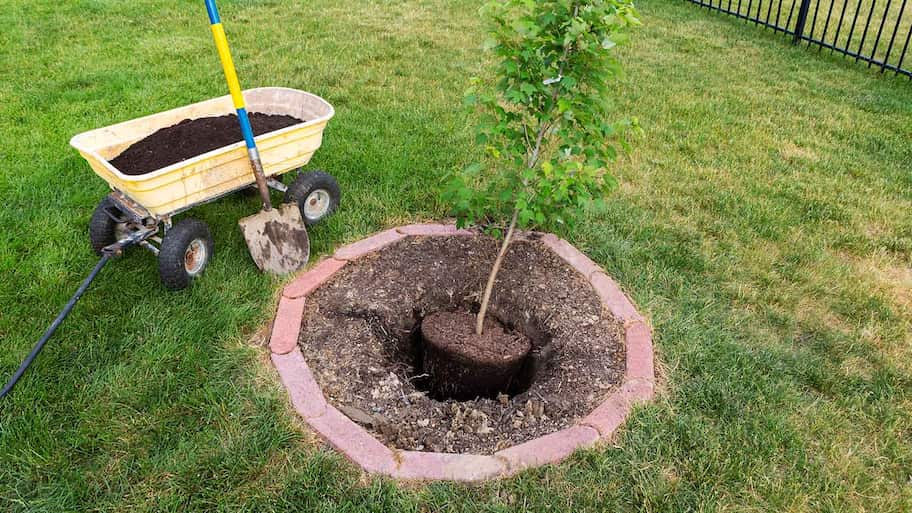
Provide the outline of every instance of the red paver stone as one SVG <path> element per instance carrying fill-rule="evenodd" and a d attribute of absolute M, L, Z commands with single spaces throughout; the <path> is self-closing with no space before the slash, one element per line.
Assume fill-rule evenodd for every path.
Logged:
<path fill-rule="evenodd" d="M 559 462 L 569 456 L 577 449 L 590 446 L 599 439 L 599 433 L 591 427 L 585 426 L 576 426 L 546 435 L 498 452 L 494 455 L 506 459 L 508 466 L 508 475 L 526 468 Z"/>
<path fill-rule="evenodd" d="M 330 258 L 322 261 L 297 278 L 284 288 L 283 295 L 288 298 L 295 299 L 305 296 L 314 290 L 345 265 L 347 261 Z"/>
<path fill-rule="evenodd" d="M 626 350 L 626 379 L 630 380 L 637 379 L 641 379 L 654 380 L 654 368 L 653 349 L 651 333 L 648 327 L 643 322 L 635 322 L 628 325 L 625 330 Z"/>
<path fill-rule="evenodd" d="M 400 459 L 399 467 L 392 475 L 398 479 L 411 480 L 444 480 L 468 482 L 478 481 L 500 476 L 506 469 L 505 462 L 493 456 L 465 454 L 450 454 L 431 452 L 403 451 L 399 453 Z"/>
<path fill-rule="evenodd" d="M 610 438 L 614 432 L 625 420 L 630 410 L 630 401 L 627 393 L 621 389 L 613 393 L 600 405 L 581 421 L 581 424 L 595 428 L 603 439 Z"/>
<path fill-rule="evenodd" d="M 292 299 L 283 296 L 280 300 L 276 316 L 274 320 L 270 342 L 270 348 L 273 353 L 280 354 L 285 354 L 297 347 L 297 341 L 300 330 L 302 317 L 304 308 L 305 298 L 301 297 Z"/>
<path fill-rule="evenodd" d="M 406 236 L 394 228 L 376 234 L 370 237 L 361 240 L 338 249 L 334 254 L 334 258 L 341 260 L 354 260 L 364 255 L 375 251 L 389 244 L 398 241 Z"/>
<path fill-rule="evenodd" d="M 655 392 L 655 385 L 652 380 L 642 379 L 636 379 L 625 382 L 622 386 L 622 392 L 626 397 L 629 404 L 637 404 L 647 402 L 653 399 Z"/>
<path fill-rule="evenodd" d="M 446 236 L 459 235 L 466 236 L 477 235 L 473 231 L 465 229 L 458 229 L 454 224 L 443 224 L 422 223 L 407 225 L 397 228 L 398 232 L 404 235 L 411 236 Z"/>
<path fill-rule="evenodd" d="M 272 360 L 289 395 L 295 410 L 303 417 L 307 419 L 325 414 L 328 406 L 320 388 L 314 379 L 299 349 L 297 348 L 286 354 L 272 354 Z"/>
<path fill-rule="evenodd" d="M 308 424 L 336 449 L 368 472 L 392 475 L 397 467 L 393 452 L 335 408 L 328 405 L 325 412 L 322 416 L 307 419 Z"/>
<path fill-rule="evenodd" d="M 616 318 L 625 324 L 629 322 L 636 321 L 642 322 L 642 318 L 629 300 L 623 293 L 618 285 L 602 271 L 593 273 L 590 279 L 591 283 L 603 302 Z"/>
<path fill-rule="evenodd" d="M 547 233 L 540 238 L 548 247 L 571 265 L 575 269 L 588 279 L 596 272 L 601 271 L 601 268 L 594 262 L 564 239 L 559 238 L 553 234 Z"/>

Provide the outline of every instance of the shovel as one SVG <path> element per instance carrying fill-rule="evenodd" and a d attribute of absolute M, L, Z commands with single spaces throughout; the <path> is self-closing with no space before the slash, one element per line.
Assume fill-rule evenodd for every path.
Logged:
<path fill-rule="evenodd" d="M 263 207 L 260 213 L 239 220 L 239 224 L 252 258 L 260 270 L 277 274 L 286 274 L 300 269 L 306 265 L 309 257 L 309 239 L 298 205 L 291 203 L 282 205 L 276 209 L 272 207 L 269 190 L 258 151 L 224 30 L 219 15 L 215 0 L 205 0 L 215 42 L 246 145 L 250 162 L 258 189 L 263 202 Z"/>

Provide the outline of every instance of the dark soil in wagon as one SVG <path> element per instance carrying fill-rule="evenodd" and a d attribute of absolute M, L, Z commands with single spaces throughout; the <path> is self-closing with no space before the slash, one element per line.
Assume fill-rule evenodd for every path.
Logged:
<path fill-rule="evenodd" d="M 243 140 L 238 119 L 234 113 L 224 116 L 186 119 L 174 125 L 159 130 L 130 146 L 109 162 L 119 171 L 128 175 L 143 175 L 216 149 L 236 143 Z M 248 114 L 255 137 L 304 122 L 300 119 L 287 115 L 274 115 L 259 113 Z"/>
<path fill-rule="evenodd" d="M 540 242 L 527 238 L 511 244 L 492 297 L 491 315 L 508 329 L 520 332 L 532 341 L 532 349 L 509 389 L 493 397 L 459 401 L 428 393 L 428 376 L 424 373 L 420 325 L 424 316 L 441 311 L 477 310 L 478 296 L 498 248 L 495 240 L 485 237 L 409 237 L 350 263 L 306 299 L 299 345 L 328 401 L 389 445 L 400 449 L 463 453 L 488 454 L 570 426 L 593 409 L 623 381 L 625 354 L 619 324 L 603 306 L 588 281 Z"/>

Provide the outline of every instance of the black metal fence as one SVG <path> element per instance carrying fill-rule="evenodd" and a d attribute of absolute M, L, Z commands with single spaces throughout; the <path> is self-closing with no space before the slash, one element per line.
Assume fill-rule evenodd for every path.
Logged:
<path fill-rule="evenodd" d="M 867 63 L 868 67 L 877 66 L 881 71 L 890 70 L 912 78 L 912 66 L 906 60 L 912 34 L 912 0 L 686 0 L 697 5 L 728 14 L 791 36 L 795 44 L 806 42 L 808 47 L 815 45 L 821 50 L 830 50 Z"/>

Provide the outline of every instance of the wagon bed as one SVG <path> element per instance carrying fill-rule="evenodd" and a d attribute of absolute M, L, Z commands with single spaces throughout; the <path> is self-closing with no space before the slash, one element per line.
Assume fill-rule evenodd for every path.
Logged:
<path fill-rule="evenodd" d="M 94 171 L 115 190 L 123 194 L 156 218 L 163 218 L 251 185 L 254 181 L 244 143 L 240 141 L 142 175 L 133 176 L 122 173 L 109 162 L 134 143 L 159 130 L 176 124 L 183 120 L 225 115 L 235 111 L 229 94 L 221 97 L 82 133 L 73 137 L 70 142 L 88 162 Z M 266 87 L 247 90 L 244 94 L 250 112 L 294 116 L 304 122 L 256 137 L 266 176 L 272 177 L 305 165 L 321 144 L 324 128 L 334 114 L 334 108 L 320 97 L 300 90 L 277 87 Z"/>

